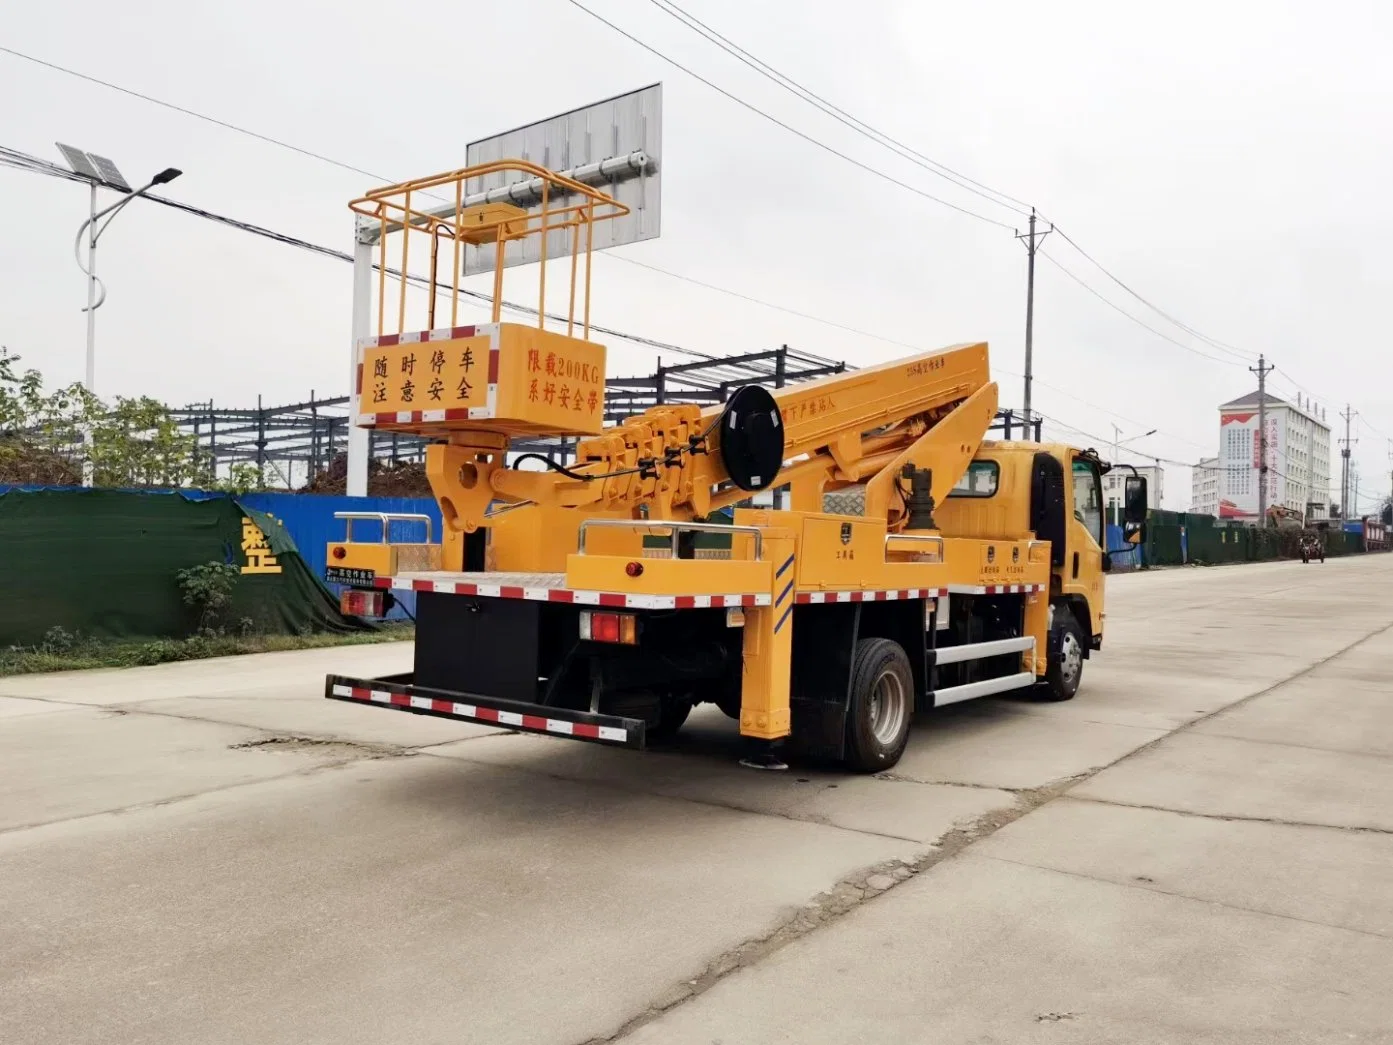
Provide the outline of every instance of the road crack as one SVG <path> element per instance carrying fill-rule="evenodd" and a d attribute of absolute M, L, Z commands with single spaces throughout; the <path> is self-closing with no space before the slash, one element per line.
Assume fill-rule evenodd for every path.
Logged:
<path fill-rule="evenodd" d="M 1239 814 L 1222 814 L 1183 809 L 1144 803 L 1127 802 L 1082 795 L 1069 795 L 1069 800 L 1132 809 L 1163 812 L 1177 815 L 1218 821 L 1252 823 L 1291 827 L 1388 835 L 1393 835 L 1393 829 L 1370 825 L 1348 825 Z"/>
<path fill-rule="evenodd" d="M 1015 804 L 988 812 L 947 832 L 933 845 L 913 857 L 882 862 L 853 872 L 787 917 L 766 934 L 749 939 L 713 958 L 699 974 L 674 986 L 641 1013 L 631 1018 L 610 1034 L 585 1039 L 577 1045 L 604 1045 L 622 1038 L 673 1009 L 696 998 L 736 972 L 758 964 L 780 950 L 900 886 L 1064 793 L 1084 777 L 1072 776 L 1039 788 L 1014 791 Z"/>

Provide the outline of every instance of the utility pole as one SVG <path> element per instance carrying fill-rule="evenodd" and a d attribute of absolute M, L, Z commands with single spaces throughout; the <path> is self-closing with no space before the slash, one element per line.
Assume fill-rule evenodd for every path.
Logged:
<path fill-rule="evenodd" d="M 1350 428 L 1352 420 L 1355 415 L 1349 403 L 1341 416 L 1345 421 L 1345 437 L 1339 441 L 1342 445 L 1341 454 L 1342 460 L 1341 521 L 1349 519 L 1350 466 L 1351 446 L 1356 440 L 1352 440 L 1350 434 Z"/>
<path fill-rule="evenodd" d="M 1033 329 L 1033 301 L 1035 266 L 1035 258 L 1039 245 L 1054 228 L 1052 224 L 1047 230 L 1037 233 L 1037 215 L 1033 206 L 1029 218 L 1028 233 L 1023 235 L 1018 232 L 1014 236 L 1025 243 L 1028 256 L 1027 295 L 1025 338 L 1024 392 L 1023 413 L 1026 424 L 1029 425 L 1032 419 Z"/>
<path fill-rule="evenodd" d="M 1268 482 L 1266 411 L 1266 402 L 1265 383 L 1266 375 L 1273 370 L 1274 366 L 1265 364 L 1265 356 L 1260 355 L 1257 367 L 1250 367 L 1250 372 L 1256 373 L 1258 378 L 1259 428 L 1258 444 L 1259 448 L 1259 526 L 1265 528 L 1268 524 L 1267 513 L 1268 503 Z"/>

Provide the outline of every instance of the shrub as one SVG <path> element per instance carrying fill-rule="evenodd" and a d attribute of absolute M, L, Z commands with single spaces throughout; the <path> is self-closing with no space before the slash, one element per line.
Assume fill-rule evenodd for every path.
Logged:
<path fill-rule="evenodd" d="M 179 570 L 176 575 L 181 590 L 184 603 L 198 612 L 196 631 L 203 634 L 217 634 L 221 617 L 231 600 L 234 588 L 240 575 L 237 565 L 213 561 L 204 564 Z"/>

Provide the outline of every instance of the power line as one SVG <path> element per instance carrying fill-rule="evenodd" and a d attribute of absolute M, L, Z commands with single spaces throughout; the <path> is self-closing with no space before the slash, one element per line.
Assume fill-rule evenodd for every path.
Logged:
<path fill-rule="evenodd" d="M 983 198 L 1025 216 L 1029 204 L 992 188 L 937 161 L 846 111 L 756 56 L 670 0 L 648 0 L 655 6 L 697 34 L 801 100 L 806 101 L 863 136 L 893 151 L 931 173 Z"/>
<path fill-rule="evenodd" d="M 648 0 L 651 4 L 774 83 L 866 137 L 934 174 L 993 202 L 1024 215 L 1027 204 L 943 165 L 855 116 L 780 71 L 686 11 L 672 0 Z M 1061 237 L 1112 281 L 1144 305 L 1186 333 L 1211 347 L 1246 363 L 1252 360 L 1252 355 L 1211 337 L 1181 321 L 1143 296 L 1105 267 L 1060 228 Z M 751 106 L 684 67 L 574 0 L 567 1 L 659 57 L 742 105 Z M 1175 344 L 1188 347 L 1170 338 L 1165 338 Z"/>
<path fill-rule="evenodd" d="M 1072 280 L 1099 300 L 1128 319 L 1160 338 L 1189 352 L 1218 363 L 1235 366 L 1242 365 L 1232 360 L 1210 355 L 1165 334 L 1133 315 L 1089 285 L 1078 276 L 1052 256 L 1041 249 L 1038 253 Z"/>
<path fill-rule="evenodd" d="M 1047 423 L 1085 437 L 1105 447 L 1113 444 L 1113 439 L 1102 437 L 1047 415 L 1039 414 Z M 1149 461 L 1154 461 L 1178 467 L 1191 468 L 1195 467 L 1194 463 L 1172 459 L 1159 455 L 1146 453 L 1129 447 L 1124 449 L 1120 447 L 1116 452 L 1120 454 L 1128 454 Z"/>
<path fill-rule="evenodd" d="M 671 0 L 648 0 L 651 4 L 774 83 L 878 144 L 915 163 L 922 168 L 990 201 L 1024 214 L 1025 202 L 994 189 L 938 162 L 878 129 L 831 102 L 736 43 Z M 1255 358 L 1252 354 L 1211 336 L 1184 322 L 1143 295 L 1107 268 L 1064 230 L 1054 226 L 1064 240 L 1110 280 L 1144 306 L 1198 341 L 1246 365 Z M 753 107 L 690 70 L 574 0 L 567 1 L 660 58 L 746 108 Z M 1055 265 L 1101 300 L 1159 337 L 1197 355 L 1219 362 L 1230 362 L 1198 350 L 1156 330 L 1120 308 L 1054 259 L 1049 258 Z"/>
<path fill-rule="evenodd" d="M 802 311 L 774 303 L 688 276 L 672 272 L 635 259 L 611 254 L 613 260 L 668 276 L 704 289 L 817 323 L 849 333 L 905 348 L 918 352 L 927 351 L 921 346 L 891 338 Z"/>
<path fill-rule="evenodd" d="M 333 159 L 321 154 L 257 132 L 99 78 L 1 45 L 0 51 L 20 59 L 118 92 L 123 94 L 259 140 L 332 165 L 372 178 L 381 179 L 378 175 Z"/>
<path fill-rule="evenodd" d="M 929 200 L 968 216 L 998 227 L 1014 231 L 1012 226 L 929 193 L 857 159 L 794 127 L 720 86 L 660 51 L 576 0 L 565 1 L 666 63 L 697 80 L 729 100 L 810 144 L 872 175 Z"/>
<path fill-rule="evenodd" d="M 932 350 L 922 345 L 897 339 L 840 323 L 820 316 L 779 305 L 723 287 L 656 267 L 627 257 L 608 255 L 614 260 L 654 271 L 711 291 L 756 304 L 830 327 L 919 353 Z M 1119 413 L 1112 409 L 1080 397 L 1075 393 L 1035 376 L 1033 383 L 1106 415 L 1139 427 L 1153 427 L 1147 423 Z M 1207 449 L 1206 445 L 1172 432 L 1157 430 L 1160 434 L 1203 450 Z M 993 369 L 1000 375 L 1019 378 L 1022 374 L 995 364 Z"/>
<path fill-rule="evenodd" d="M 1253 355 L 1206 335 L 1176 318 L 1143 296 L 1105 267 L 1062 229 L 1056 226 L 1056 230 L 1063 239 L 1110 280 L 1144 305 L 1192 337 L 1247 364 L 1254 359 Z"/>

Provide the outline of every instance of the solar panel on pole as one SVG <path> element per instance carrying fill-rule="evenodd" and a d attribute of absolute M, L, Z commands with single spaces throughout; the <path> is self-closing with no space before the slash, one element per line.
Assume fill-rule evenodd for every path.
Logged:
<path fill-rule="evenodd" d="M 74 173 L 91 182 L 99 184 L 127 193 L 133 192 L 132 188 L 112 160 L 100 155 L 83 151 L 62 143 L 55 143 Z"/>
<path fill-rule="evenodd" d="M 55 144 L 62 154 L 73 172 L 91 181 L 98 182 L 104 180 L 86 152 L 59 142 Z"/>
<path fill-rule="evenodd" d="M 133 191 L 131 187 L 111 160 L 94 153 L 88 153 L 89 158 L 100 173 L 103 183 L 122 192 L 129 193 Z"/>

